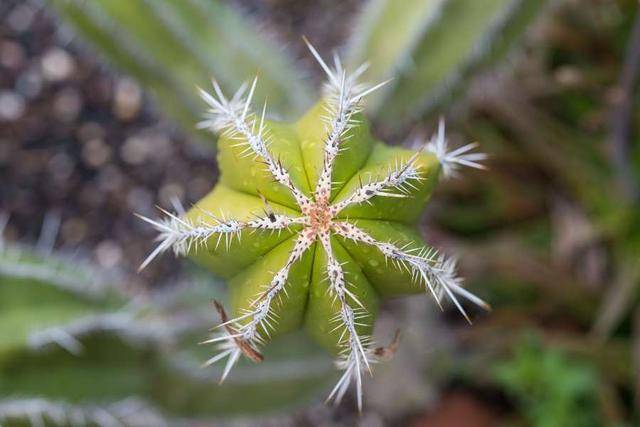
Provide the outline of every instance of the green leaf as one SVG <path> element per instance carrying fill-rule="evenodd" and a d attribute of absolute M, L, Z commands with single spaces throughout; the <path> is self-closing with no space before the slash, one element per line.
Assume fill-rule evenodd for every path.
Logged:
<path fill-rule="evenodd" d="M 598 373 L 593 366 L 554 347 L 543 346 L 537 336 L 526 332 L 516 347 L 515 353 L 511 359 L 499 363 L 493 370 L 495 380 L 507 390 L 519 402 L 530 425 L 537 427 L 558 427 L 568 425 L 586 427 L 603 425 L 600 418 L 597 398 L 598 392 Z"/>
<path fill-rule="evenodd" d="M 546 0 L 412 0 L 406 3 L 390 0 L 370 0 L 358 20 L 349 45 L 348 54 L 349 62 L 352 66 L 369 60 L 371 65 L 366 78 L 371 81 L 379 81 L 390 78 L 395 79 L 369 103 L 369 108 L 376 113 L 382 123 L 392 128 L 396 128 L 428 113 L 448 99 L 464 85 L 465 81 L 479 65 L 491 63 L 501 58 L 511 45 L 523 34 Z"/>

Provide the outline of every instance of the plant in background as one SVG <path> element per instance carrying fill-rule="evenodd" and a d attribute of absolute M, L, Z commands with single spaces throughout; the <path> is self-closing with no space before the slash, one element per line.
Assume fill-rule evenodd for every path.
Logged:
<path fill-rule="evenodd" d="M 415 227 L 440 172 L 449 177 L 462 165 L 480 169 L 484 154 L 472 152 L 473 143 L 449 152 L 443 121 L 430 141 L 417 150 L 390 147 L 374 139 L 360 110 L 363 98 L 384 85 L 367 86 L 357 82 L 366 65 L 348 75 L 337 56 L 331 69 L 310 44 L 309 48 L 328 76 L 323 99 L 295 124 L 287 125 L 266 120 L 266 102 L 259 115 L 250 111 L 257 80 L 241 88 L 229 99 L 214 80 L 215 95 L 200 91 L 210 110 L 199 126 L 220 134 L 218 159 L 221 176 L 219 184 L 188 213 L 167 214 L 163 220 L 143 219 L 157 228 L 159 244 L 143 264 L 143 268 L 159 254 L 172 249 L 176 255 L 191 255 L 230 282 L 232 313 L 230 320 L 220 304 L 216 304 L 222 318 L 221 331 L 204 343 L 218 343 L 221 351 L 208 361 L 207 365 L 227 358 L 222 381 L 242 354 L 255 362 L 262 361 L 261 347 L 271 338 L 304 325 L 309 334 L 337 356 L 336 366 L 344 372 L 328 397 L 340 401 L 352 383 L 356 384 L 358 408 L 362 407 L 362 373 L 371 371 L 371 365 L 388 354 L 390 349 L 375 348 L 371 335 L 380 298 L 427 291 L 440 306 L 446 295 L 467 318 L 458 296 L 487 309 L 487 304 L 463 288 L 453 260 L 425 244 Z"/>
<path fill-rule="evenodd" d="M 126 293 L 105 273 L 96 266 L 51 251 L 57 227 L 46 221 L 37 249 L 3 240 L 2 228 L 9 218 L 0 214 L 0 358 L 0 424 L 4 427 L 30 425 L 85 426 L 152 426 L 175 425 L 174 417 L 204 418 L 235 415 L 249 411 L 263 411 L 299 404 L 328 385 L 327 378 L 332 369 L 328 360 L 316 356 L 318 348 L 300 333 L 283 337 L 280 346 L 296 349 L 285 353 L 269 352 L 265 363 L 248 367 L 243 378 L 232 378 L 222 390 L 200 370 L 200 361 L 207 356 L 206 348 L 196 345 L 197 337 L 210 323 L 208 299 L 220 288 L 208 278 L 206 283 L 192 276 L 188 288 L 174 284 L 172 290 L 143 296 Z M 303 358 L 305 363 L 282 373 L 279 366 L 291 366 Z M 247 394 L 260 395 L 260 399 L 248 402 L 241 398 Z M 272 391 L 274 382 L 279 386 L 277 392 Z"/>
<path fill-rule="evenodd" d="M 526 334 L 521 340 L 513 357 L 500 363 L 494 371 L 497 380 L 523 407 L 527 420 L 535 427 L 557 427 L 570 425 L 584 427 L 603 425 L 598 412 L 598 378 L 594 367 L 584 362 L 577 362 L 560 349 L 544 346 L 536 335 Z"/>

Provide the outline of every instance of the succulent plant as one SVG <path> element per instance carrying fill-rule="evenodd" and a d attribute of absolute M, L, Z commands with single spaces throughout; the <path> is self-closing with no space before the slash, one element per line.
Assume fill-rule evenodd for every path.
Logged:
<path fill-rule="evenodd" d="M 385 84 L 370 86 L 358 83 L 358 78 L 366 69 L 365 65 L 348 75 L 337 56 L 331 69 L 310 44 L 309 48 L 328 76 L 323 99 L 293 125 L 266 120 L 266 102 L 260 115 L 252 113 L 251 106 L 257 81 L 242 87 L 229 99 L 214 80 L 215 95 L 199 91 L 210 108 L 200 126 L 220 134 L 218 159 L 221 182 L 187 213 L 164 213 L 167 217 L 157 220 L 141 217 L 157 229 L 159 244 L 143 264 L 143 268 L 159 254 L 172 249 L 177 255 L 189 255 L 229 281 L 232 318 L 228 318 L 222 305 L 215 304 L 222 318 L 219 332 L 204 342 L 219 344 L 220 352 L 207 361 L 208 365 L 227 358 L 223 381 L 242 354 L 257 363 L 263 359 L 260 349 L 270 338 L 303 326 L 313 338 L 338 357 L 336 364 L 344 373 L 328 397 L 340 402 L 352 382 L 356 384 L 358 407 L 362 407 L 362 374 L 375 362 L 386 356 L 392 348 L 376 348 L 371 337 L 380 298 L 428 291 L 440 305 L 446 295 L 466 317 L 458 296 L 485 308 L 487 304 L 463 288 L 453 260 L 426 245 L 415 227 L 440 173 L 450 176 L 461 166 L 480 167 L 485 154 L 473 152 L 474 143 L 449 152 L 443 122 L 431 140 L 414 150 L 388 146 L 374 139 L 360 110 L 362 99 Z"/>

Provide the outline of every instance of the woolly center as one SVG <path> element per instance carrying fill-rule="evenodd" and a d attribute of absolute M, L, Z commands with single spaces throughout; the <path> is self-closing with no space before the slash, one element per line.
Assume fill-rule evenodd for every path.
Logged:
<path fill-rule="evenodd" d="M 325 232 L 329 230 L 332 224 L 333 217 L 331 211 L 326 203 L 316 203 L 311 206 L 308 216 L 311 228 L 317 233 Z"/>

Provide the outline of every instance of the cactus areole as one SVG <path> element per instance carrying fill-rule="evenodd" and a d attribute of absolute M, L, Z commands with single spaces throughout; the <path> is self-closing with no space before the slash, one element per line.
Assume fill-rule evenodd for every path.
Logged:
<path fill-rule="evenodd" d="M 461 166 L 481 168 L 484 154 L 472 152 L 472 144 L 448 152 L 442 121 L 437 133 L 419 149 L 411 150 L 388 146 L 372 137 L 360 107 L 363 98 L 383 85 L 369 86 L 357 83 L 366 66 L 348 75 L 337 58 L 330 68 L 309 44 L 310 50 L 328 76 L 323 99 L 293 125 L 266 120 L 266 103 L 258 115 L 251 108 L 256 81 L 240 88 L 236 94 L 228 99 L 214 80 L 214 93 L 200 92 L 209 109 L 200 126 L 220 135 L 218 146 L 219 184 L 187 213 L 166 213 L 161 220 L 142 218 L 157 228 L 159 244 L 142 266 L 167 249 L 179 255 L 192 257 L 228 281 L 230 292 L 230 317 L 218 303 L 222 321 L 213 337 L 204 342 L 217 344 L 220 350 L 206 364 L 227 359 L 222 380 L 242 355 L 261 362 L 260 348 L 272 337 L 301 327 L 337 357 L 336 366 L 344 372 L 328 398 L 339 402 L 353 382 L 356 386 L 358 406 L 362 405 L 362 374 L 372 372 L 372 364 L 389 352 L 376 349 L 371 336 L 381 298 L 423 292 L 430 293 L 439 305 L 448 297 L 466 317 L 459 297 L 486 308 L 484 302 L 463 288 L 455 270 L 455 262 L 426 245 L 415 227 L 440 174 L 451 175 Z"/>

